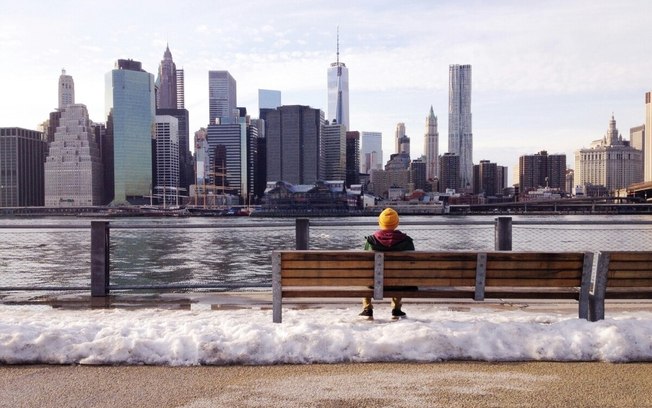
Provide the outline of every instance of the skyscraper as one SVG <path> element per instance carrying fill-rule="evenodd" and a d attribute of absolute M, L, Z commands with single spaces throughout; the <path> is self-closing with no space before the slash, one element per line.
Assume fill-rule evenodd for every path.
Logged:
<path fill-rule="evenodd" d="M 194 181 L 189 139 L 189 113 L 184 107 L 184 75 L 183 70 L 177 70 L 168 45 L 164 53 L 164 57 L 159 66 L 157 83 L 158 81 L 157 104 L 156 115 L 165 116 L 174 116 L 177 120 L 178 128 L 175 132 L 178 136 L 178 150 L 179 158 L 177 167 L 179 172 L 178 179 L 180 183 L 176 186 L 184 191 L 188 191 L 190 186 Z"/>
<path fill-rule="evenodd" d="M 176 66 L 173 61 L 169 46 L 166 46 L 163 59 L 159 65 L 158 78 L 159 87 L 157 97 L 157 108 L 164 109 L 177 109 L 177 77 Z"/>
<path fill-rule="evenodd" d="M 47 145 L 44 140 L 43 133 L 38 131 L 13 127 L 15 128 L 0 128 L 0 207 L 39 206 L 44 206 L 44 165 L 47 149 Z"/>
<path fill-rule="evenodd" d="M 438 164 L 439 152 L 438 146 L 439 140 L 437 118 L 434 114 L 433 107 L 431 106 L 429 114 L 426 119 L 424 141 L 424 150 L 426 158 L 426 179 L 431 180 L 437 177 L 439 168 Z"/>
<path fill-rule="evenodd" d="M 349 187 L 353 184 L 360 184 L 360 132 L 356 131 L 346 131 L 346 186 Z"/>
<path fill-rule="evenodd" d="M 525 194 L 531 190 L 547 187 L 559 189 L 563 191 L 565 188 L 566 166 L 566 154 L 558 154 L 548 155 L 547 151 L 542 151 L 533 155 L 524 155 L 519 157 L 519 190 L 520 194 Z"/>
<path fill-rule="evenodd" d="M 321 157 L 320 146 L 321 130 L 324 123 L 324 114 L 321 110 L 299 105 L 285 105 L 267 113 L 266 133 L 267 163 L 267 181 L 283 181 L 293 184 L 313 184 L 320 179 L 323 172 L 323 161 Z"/>
<path fill-rule="evenodd" d="M 58 97 L 58 109 L 60 110 L 64 109 L 68 106 L 75 103 L 75 99 L 74 82 L 72 76 L 66 74 L 65 68 L 59 78 Z"/>
<path fill-rule="evenodd" d="M 501 185 L 501 181 L 499 177 L 498 165 L 496 163 L 492 163 L 488 160 L 481 160 L 479 164 L 474 166 L 474 180 L 473 193 L 477 195 L 482 194 L 486 197 L 494 196 L 503 190 L 498 187 Z"/>
<path fill-rule="evenodd" d="M 282 105 L 281 100 L 281 91 L 277 90 L 258 89 L 258 100 L 259 110 L 264 109 L 275 109 Z"/>
<path fill-rule="evenodd" d="M 471 92 L 471 65 L 449 65 L 449 99 L 448 142 L 448 152 L 459 155 L 460 171 L 460 188 L 464 190 L 469 191 L 473 186 L 472 133 Z"/>
<path fill-rule="evenodd" d="M 327 74 L 328 96 L 328 121 L 331 122 L 334 120 L 338 123 L 344 125 L 346 130 L 350 130 L 349 115 L 349 88 L 348 69 L 343 62 L 339 61 L 339 29 L 338 27 L 337 42 L 337 61 L 331 64 Z"/>
<path fill-rule="evenodd" d="M 93 206 L 103 204 L 103 172 L 99 146 L 95 137 L 86 106 L 82 104 L 73 104 L 68 106 L 61 112 L 60 125 L 56 130 L 54 140 L 50 143 L 47 158 L 44 166 L 45 172 L 45 206 L 52 207 L 68 207 Z"/>
<path fill-rule="evenodd" d="M 322 157 L 324 164 L 324 172 L 321 176 L 324 180 L 331 181 L 344 181 L 346 177 L 346 131 L 344 125 L 339 123 L 333 122 L 334 123 L 324 125 L 322 129 L 321 142 L 321 147 Z"/>
<path fill-rule="evenodd" d="M 113 177 L 114 192 L 113 203 L 118 204 L 132 203 L 137 204 L 150 202 L 146 198 L 153 186 L 152 173 L 152 141 L 155 117 L 155 95 L 154 76 L 143 70 L 140 62 L 132 60 L 117 60 L 115 69 L 106 74 L 106 97 L 107 131 L 111 130 L 113 138 L 114 164 Z"/>
<path fill-rule="evenodd" d="M 368 175 L 373 168 L 379 170 L 383 168 L 382 134 L 381 132 L 380 132 L 361 131 L 361 145 L 360 152 L 361 150 L 360 165 L 360 172 Z"/>
<path fill-rule="evenodd" d="M 177 204 L 180 183 L 179 174 L 179 126 L 178 119 L 173 116 L 167 115 L 156 115 L 155 162 L 156 163 L 155 184 L 154 191 L 160 203 L 167 204 Z"/>
<path fill-rule="evenodd" d="M 235 120 L 239 115 L 237 108 L 237 102 L 236 81 L 228 71 L 209 71 L 209 124 L 216 124 L 218 119 L 227 118 Z"/>
<path fill-rule="evenodd" d="M 183 69 L 176 69 L 176 84 L 177 104 L 176 109 L 185 109 L 185 75 Z"/>
<path fill-rule="evenodd" d="M 400 148 L 401 141 L 402 137 L 406 134 L 405 124 L 401 122 L 400 122 L 396 124 L 395 133 L 395 152 L 393 153 L 401 153 Z"/>
<path fill-rule="evenodd" d="M 459 190 L 460 186 L 459 185 L 460 179 L 459 174 L 460 164 L 458 155 L 454 153 L 446 153 L 440 157 L 439 182 L 439 191 L 444 193 L 448 189 L 452 189 Z"/>

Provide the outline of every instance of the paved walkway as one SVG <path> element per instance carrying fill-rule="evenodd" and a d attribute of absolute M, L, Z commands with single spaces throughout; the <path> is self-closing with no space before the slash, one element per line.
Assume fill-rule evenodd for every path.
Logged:
<path fill-rule="evenodd" d="M 427 364 L 406 364 L 402 363 L 362 364 L 196 367 L 102 366 L 0 366 L 0 407 L 140 407 L 144 408 L 187 407 L 197 408 L 216 407 L 472 407 L 652 407 L 652 364 L 564 363 L 502 363 L 447 362 Z"/>

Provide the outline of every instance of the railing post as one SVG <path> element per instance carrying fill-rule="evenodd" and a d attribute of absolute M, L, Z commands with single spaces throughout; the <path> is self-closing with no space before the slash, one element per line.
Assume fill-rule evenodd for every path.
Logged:
<path fill-rule="evenodd" d="M 309 218 L 296 218 L 296 250 L 307 250 L 309 246 Z"/>
<path fill-rule="evenodd" d="M 512 217 L 497 217 L 495 225 L 495 251 L 512 251 Z"/>
<path fill-rule="evenodd" d="M 109 249 L 110 235 L 109 222 L 105 221 L 91 221 L 91 297 L 106 297 L 109 293 L 109 270 L 110 260 Z"/>

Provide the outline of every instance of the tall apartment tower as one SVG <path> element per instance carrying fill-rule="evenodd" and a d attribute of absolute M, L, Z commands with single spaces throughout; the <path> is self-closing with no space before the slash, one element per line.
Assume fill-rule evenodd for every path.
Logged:
<path fill-rule="evenodd" d="M 178 204 L 178 200 L 180 183 L 179 174 L 179 123 L 176 117 L 168 115 L 156 115 L 155 160 L 155 177 L 154 192 L 159 202 L 165 205 L 170 204 Z"/>
<path fill-rule="evenodd" d="M 646 115 L 645 130 L 644 155 L 644 182 L 652 182 L 652 92 L 647 92 L 645 95 L 645 111 Z"/>
<path fill-rule="evenodd" d="M 112 132 L 113 142 L 113 204 L 137 204 L 150 203 L 145 197 L 149 196 L 153 184 L 152 175 L 152 139 L 154 135 L 155 111 L 155 93 L 154 76 L 142 69 L 142 65 L 139 61 L 119 59 L 115 65 L 115 69 L 106 74 L 106 98 L 107 132 Z"/>
<path fill-rule="evenodd" d="M 223 118 L 229 118 L 231 122 L 238 121 L 234 119 L 238 117 L 237 102 L 236 81 L 228 71 L 209 71 L 209 124 L 214 124 L 224 122 Z"/>
<path fill-rule="evenodd" d="M 349 115 L 349 84 L 348 69 L 343 62 L 339 61 L 339 29 L 338 27 L 336 62 L 330 64 L 327 74 L 328 98 L 328 121 L 332 122 L 334 119 L 337 123 L 345 125 L 345 130 L 350 130 Z"/>
<path fill-rule="evenodd" d="M 157 96 L 157 108 L 166 109 L 177 109 L 177 72 L 175 63 L 173 61 L 169 46 L 166 46 L 163 59 L 159 65 L 158 76 L 158 80 L 159 86 Z"/>
<path fill-rule="evenodd" d="M 479 164 L 474 166 L 474 182 L 473 193 L 477 195 L 482 194 L 486 197 L 494 196 L 503 191 L 499 187 L 501 181 L 499 175 L 498 167 L 496 163 L 492 163 L 488 160 L 481 160 Z"/>
<path fill-rule="evenodd" d="M 346 177 L 346 130 L 343 124 L 338 123 L 334 121 L 333 123 L 324 125 L 322 129 L 321 142 L 321 148 L 324 172 L 321 177 L 325 180 L 330 181 L 344 181 Z"/>
<path fill-rule="evenodd" d="M 460 189 L 468 190 L 473 187 L 472 132 L 471 93 L 471 65 L 449 65 L 449 109 L 448 132 L 448 152 L 454 153 L 459 156 L 460 168 Z"/>
<path fill-rule="evenodd" d="M 395 128 L 395 152 L 393 153 L 401 153 L 400 146 L 402 138 L 406 135 L 406 131 L 405 124 L 406 123 L 398 122 Z"/>
<path fill-rule="evenodd" d="M 43 133 L 38 131 L 15 127 L 13 128 L 0 128 L 0 207 L 44 206 L 44 165 L 47 148 Z"/>
<path fill-rule="evenodd" d="M 267 163 L 267 181 L 283 181 L 293 184 L 313 184 L 322 178 L 323 170 L 323 163 L 320 147 L 321 132 L 325 121 L 323 111 L 300 105 L 285 105 L 267 113 L 266 135 Z"/>
<path fill-rule="evenodd" d="M 66 74 L 65 68 L 61 74 L 59 78 L 58 95 L 58 109 L 61 110 L 65 109 L 66 107 L 75 103 L 75 97 L 74 82 L 72 76 Z"/>
<path fill-rule="evenodd" d="M 604 137 L 593 142 L 589 149 L 581 149 L 575 152 L 575 166 L 574 177 L 576 185 L 602 185 L 610 192 L 618 189 L 625 188 L 634 183 L 640 183 L 643 179 L 643 152 L 629 145 L 618 132 L 615 119 L 612 114 L 607 131 Z"/>
<path fill-rule="evenodd" d="M 548 155 L 547 151 L 542 151 L 533 155 L 524 155 L 519 157 L 519 190 L 520 194 L 526 194 L 528 191 L 547 187 L 559 189 L 563 192 L 565 188 L 566 168 L 566 154 L 558 154 Z"/>
<path fill-rule="evenodd" d="M 383 167 L 382 132 L 361 131 L 360 164 L 360 173 L 366 174 L 370 174 L 371 170 L 381 170 Z"/>
<path fill-rule="evenodd" d="M 452 189 L 459 190 L 460 186 L 460 179 L 459 175 L 460 169 L 460 164 L 459 155 L 452 153 L 446 153 L 441 156 L 439 161 L 440 167 L 439 172 L 440 176 L 439 181 L 439 191 L 444 193 L 448 189 Z"/>
<path fill-rule="evenodd" d="M 433 108 L 431 105 L 429 114 L 426 119 L 424 141 L 424 150 L 426 158 L 426 179 L 431 180 L 438 177 L 438 166 L 439 151 L 438 147 L 439 139 L 437 120 L 437 118 L 434 114 Z"/>
<path fill-rule="evenodd" d="M 69 207 L 92 206 L 103 204 L 103 171 L 100 150 L 91 123 L 86 106 L 82 104 L 73 104 L 67 106 L 62 112 L 60 124 L 55 133 L 54 141 L 50 142 L 48 155 L 44 166 L 45 174 L 45 207 Z"/>
<path fill-rule="evenodd" d="M 360 184 L 360 131 L 346 131 L 346 186 L 349 187 L 353 184 Z"/>

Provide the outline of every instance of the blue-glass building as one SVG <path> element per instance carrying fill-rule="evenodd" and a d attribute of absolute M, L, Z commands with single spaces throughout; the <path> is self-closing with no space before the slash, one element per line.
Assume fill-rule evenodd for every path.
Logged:
<path fill-rule="evenodd" d="M 113 177 L 114 196 L 112 204 L 136 204 L 149 203 L 149 197 L 152 186 L 152 141 L 155 119 L 155 95 L 154 76 L 142 70 L 141 62 L 130 60 L 118 60 L 115 69 L 106 74 L 106 113 L 110 124 L 106 127 L 112 131 L 114 164 Z"/>

